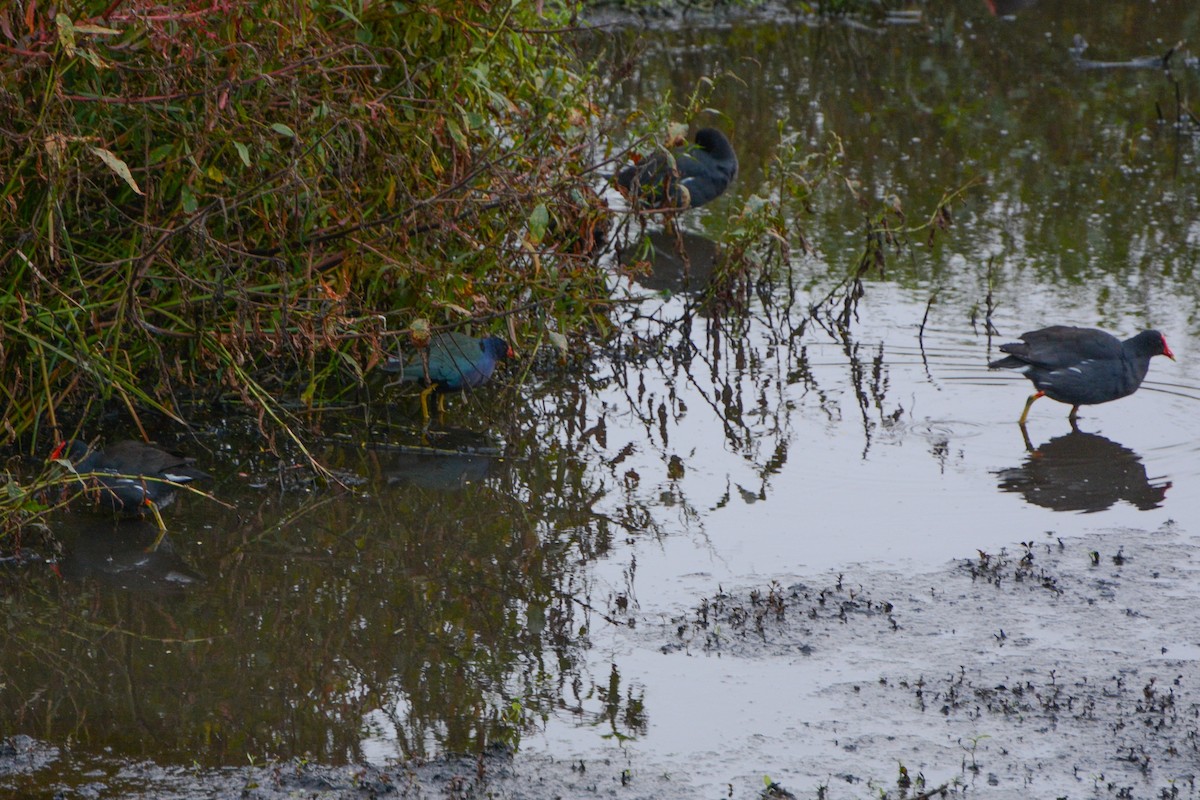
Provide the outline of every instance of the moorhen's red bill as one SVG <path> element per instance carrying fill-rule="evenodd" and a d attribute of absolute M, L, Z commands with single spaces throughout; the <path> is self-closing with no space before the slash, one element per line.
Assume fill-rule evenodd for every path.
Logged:
<path fill-rule="evenodd" d="M 211 478 L 208 474 L 191 466 L 193 459 L 178 456 L 149 444 L 133 441 L 119 441 L 102 450 L 96 450 L 80 440 L 68 440 L 58 445 L 51 455 L 52 459 L 65 458 L 72 464 L 87 494 L 99 504 L 130 516 L 140 515 L 150 508 L 159 509 L 173 501 L 175 491 L 180 485 Z"/>
<path fill-rule="evenodd" d="M 1104 403 L 1130 395 L 1138 389 L 1146 375 L 1152 356 L 1164 355 L 1173 360 L 1174 356 L 1161 333 L 1154 330 L 1144 331 L 1124 341 L 1100 330 L 1066 326 L 1054 326 L 1021 334 L 1021 342 L 1004 344 L 998 348 L 1008 356 L 989 363 L 989 367 L 1014 369 L 1022 373 L 1034 384 L 1037 392 L 1028 398 L 1019 423 L 1024 426 L 1033 401 L 1043 396 L 1073 406 L 1068 418 L 1075 420 L 1080 406 Z"/>
<path fill-rule="evenodd" d="M 621 170 L 615 179 L 622 193 L 653 210 L 673 209 L 680 210 L 702 206 L 724 193 L 737 174 L 738 162 L 732 147 L 723 133 L 713 128 L 703 128 L 696 133 L 693 144 L 656 152 L 637 163 Z"/>
<path fill-rule="evenodd" d="M 405 362 L 395 357 L 389 358 L 382 368 L 386 371 L 401 373 L 401 381 L 421 382 L 428 387 L 421 393 L 422 414 L 426 421 L 430 417 L 427 400 L 431 393 L 437 392 L 439 413 L 444 413 L 444 398 L 446 393 L 478 388 L 489 381 L 499 361 L 513 356 L 513 352 L 504 339 L 494 336 L 477 339 L 466 334 L 448 332 L 433 335 L 428 347 Z"/>

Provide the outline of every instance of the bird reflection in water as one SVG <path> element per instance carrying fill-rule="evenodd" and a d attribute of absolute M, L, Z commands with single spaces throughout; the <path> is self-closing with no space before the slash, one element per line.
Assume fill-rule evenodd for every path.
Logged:
<path fill-rule="evenodd" d="M 458 490 L 467 486 L 485 481 L 496 459 L 487 456 L 447 454 L 441 455 L 428 455 L 413 453 L 400 453 L 391 458 L 385 468 L 384 474 L 388 485 L 409 485 L 424 489 L 441 490 Z"/>
<path fill-rule="evenodd" d="M 1025 440 L 1029 452 L 1023 465 L 997 471 L 1000 490 L 1022 494 L 1028 503 L 1058 511 L 1096 512 L 1106 510 L 1122 499 L 1141 510 L 1149 510 L 1161 506 L 1171 485 L 1169 481 L 1151 482 L 1140 457 L 1133 451 L 1100 435 L 1083 432 L 1074 426 L 1071 433 L 1054 438 L 1037 448 L 1033 448 L 1026 433 Z"/>
<path fill-rule="evenodd" d="M 156 524 L 146 520 L 126 520 L 119 524 L 89 520 L 79 525 L 77 536 L 66 544 L 64 555 L 59 564 L 59 570 L 64 578 L 71 580 L 91 579 L 129 592 L 167 594 L 182 592 L 202 582 L 203 578 L 186 564 L 174 550 L 169 537 L 162 537 Z"/>
<path fill-rule="evenodd" d="M 654 291 L 689 294 L 702 292 L 709 284 L 717 263 L 719 249 L 716 242 L 704 236 L 684 231 L 649 231 L 638 244 L 621 249 L 619 260 L 623 268 L 630 272 L 634 281 L 643 287 Z"/>
<path fill-rule="evenodd" d="M 436 432 L 434 441 L 424 446 L 377 446 L 376 451 L 380 469 L 388 485 L 408 485 L 423 489 L 457 491 L 469 485 L 483 482 L 498 464 L 503 462 L 503 448 L 488 436 L 467 430 L 452 428 Z"/>

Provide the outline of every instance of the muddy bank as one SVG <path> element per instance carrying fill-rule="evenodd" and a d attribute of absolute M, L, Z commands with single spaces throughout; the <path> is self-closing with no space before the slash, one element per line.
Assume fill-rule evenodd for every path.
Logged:
<path fill-rule="evenodd" d="M 707 764 L 643 749 L 637 740 L 599 745 L 554 760 L 538 753 L 537 733 L 529 731 L 523 751 L 398 765 L 333 768 L 301 762 L 206 770 L 128 762 L 13 737 L 0 749 L 0 793 L 9 797 L 475 797 L 550 798 L 568 796 L 654 797 L 755 796 L 767 777 L 799 797 L 902 797 L 943 787 L 952 795 L 980 792 L 989 797 L 1195 797 L 1200 750 L 1200 622 L 1194 613 L 1198 548 L 1183 531 L 1170 524 L 1156 531 L 1110 530 L 1066 542 L 1046 533 L 1001 552 L 974 554 L 929 572 L 889 572 L 863 568 L 716 593 L 670 619 L 643 619 L 622 636 L 643 658 L 676 659 L 685 676 L 717 669 L 735 699 L 741 682 L 768 666 L 790 676 L 774 688 L 804 712 L 785 737 L 764 738 L 754 729 L 763 712 L 748 709 L 744 728 L 720 731 L 729 752 Z M 715 721 L 721 698 L 710 697 Z"/>

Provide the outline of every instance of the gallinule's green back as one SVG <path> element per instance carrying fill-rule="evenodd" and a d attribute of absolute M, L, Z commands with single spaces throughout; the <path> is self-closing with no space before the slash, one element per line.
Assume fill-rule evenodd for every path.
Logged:
<path fill-rule="evenodd" d="M 724 193 L 737 174 L 738 162 L 732 147 L 723 133 L 713 128 L 703 128 L 696 133 L 693 144 L 656 152 L 633 165 L 625 167 L 617 175 L 616 181 L 623 193 L 652 210 L 671 209 L 680 210 L 702 206 Z"/>
<path fill-rule="evenodd" d="M 1161 333 L 1154 330 L 1144 331 L 1124 341 L 1100 330 L 1065 326 L 1053 326 L 1021 334 L 1021 342 L 1004 344 L 998 348 L 1008 356 L 988 363 L 990 368 L 1008 368 L 1022 372 L 1034 385 L 1038 391 L 1027 399 L 1019 424 L 1024 425 L 1033 402 L 1043 396 L 1071 405 L 1070 419 L 1075 420 L 1080 406 L 1104 403 L 1130 395 L 1139 388 L 1148 371 L 1150 358 L 1163 354 L 1174 361 L 1174 356 Z"/>
<path fill-rule="evenodd" d="M 98 504 L 130 516 L 138 516 L 149 510 L 162 524 L 157 512 L 173 500 L 175 491 L 179 486 L 210 478 L 208 474 L 191 466 L 193 459 L 175 455 L 152 445 L 134 441 L 119 441 L 102 450 L 94 449 L 80 440 L 69 440 L 59 444 L 51 454 L 52 459 L 64 458 L 72 464 L 87 494 Z"/>
<path fill-rule="evenodd" d="M 513 352 L 504 339 L 493 335 L 478 339 L 465 334 L 449 332 L 434 334 L 427 349 L 419 352 L 406 362 L 393 356 L 382 366 L 385 371 L 400 373 L 402 381 L 423 382 L 427 388 L 420 394 L 423 418 L 429 420 L 428 396 L 436 391 L 438 397 L 438 411 L 444 413 L 444 398 L 447 393 L 477 388 L 488 382 L 493 374 L 498 361 L 512 356 Z"/>

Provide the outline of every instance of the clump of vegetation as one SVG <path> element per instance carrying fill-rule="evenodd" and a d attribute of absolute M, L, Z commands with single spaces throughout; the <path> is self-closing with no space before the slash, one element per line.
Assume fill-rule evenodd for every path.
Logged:
<path fill-rule="evenodd" d="M 705 651 L 726 651 L 738 640 L 785 643 L 790 651 L 808 653 L 815 626 L 835 622 L 846 625 L 852 618 L 879 618 L 893 631 L 899 628 L 892 602 L 874 599 L 863 587 L 849 585 L 840 574 L 833 584 L 818 590 L 799 584 L 786 588 L 773 580 L 765 589 L 753 589 L 744 597 L 719 591 L 711 598 L 703 598 L 692 613 L 672 620 L 680 644 L 665 646 L 665 650 L 677 649 L 697 644 Z"/>
<path fill-rule="evenodd" d="M 591 75 L 578 69 L 569 51 L 570 3 L 496 4 L 449 0 L 430 8 L 383 2 L 322 3 L 212 2 L 178 5 L 106 0 L 67 7 L 25 2 L 0 10 L 0 243 L 0 373 L 4 374 L 0 419 L 5 443 L 37 452 L 109 404 L 125 410 L 137 425 L 147 409 L 183 422 L 189 402 L 234 402 L 253 412 L 268 436 L 294 427 L 285 408 L 316 408 L 351 393 L 414 319 L 428 319 L 434 328 L 464 326 L 521 331 L 573 326 L 587 318 L 603 287 L 592 256 L 604 223 L 604 208 L 588 184 L 595 115 L 588 100 Z"/>
<path fill-rule="evenodd" d="M 990 554 L 980 550 L 978 560 L 964 560 L 963 565 L 973 580 L 983 580 L 999 588 L 1007 582 L 1018 583 L 1041 588 L 1056 594 L 1063 594 L 1063 590 L 1059 585 L 1057 577 L 1046 572 L 1045 568 L 1035 568 L 1034 541 L 1020 543 L 1025 553 L 1018 559 L 1014 559 L 1013 555 L 1003 548 L 996 554 Z M 1060 550 L 1062 545 L 1060 540 L 1059 544 Z"/>

